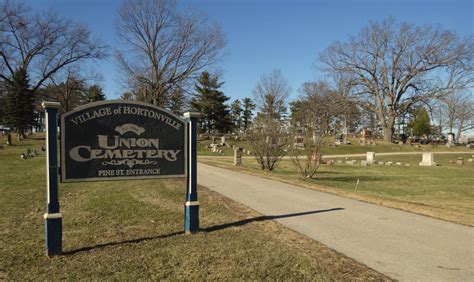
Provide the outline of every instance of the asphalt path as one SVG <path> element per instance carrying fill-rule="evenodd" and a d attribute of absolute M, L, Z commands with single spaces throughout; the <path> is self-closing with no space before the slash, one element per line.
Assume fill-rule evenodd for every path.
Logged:
<path fill-rule="evenodd" d="M 398 210 L 367 203 L 259 177 L 198 163 L 198 183 L 272 218 L 280 223 L 360 262 L 395 279 L 405 281 L 474 281 L 474 228 Z"/>

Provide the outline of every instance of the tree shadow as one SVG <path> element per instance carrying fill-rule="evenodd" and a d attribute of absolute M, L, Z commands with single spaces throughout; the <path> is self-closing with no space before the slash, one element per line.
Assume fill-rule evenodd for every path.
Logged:
<path fill-rule="evenodd" d="M 240 226 L 254 222 L 279 219 L 280 218 L 285 218 L 299 216 L 342 210 L 345 208 L 331 208 L 333 209 L 320 210 L 288 214 L 269 216 L 260 216 L 229 223 L 209 227 L 199 230 L 206 232 L 211 232 L 220 230 L 231 227 L 235 227 Z M 184 231 L 178 231 L 180 232 L 175 232 L 156 236 L 152 236 L 140 238 L 121 241 L 118 241 L 88 246 L 64 252 L 61 254 L 67 256 L 73 255 L 78 253 L 87 252 L 93 250 L 100 249 L 111 246 L 126 244 L 140 243 L 146 241 L 159 239 L 163 239 L 175 236 L 184 234 Z"/>
<path fill-rule="evenodd" d="M 180 232 L 175 232 L 156 236 L 152 236 L 140 238 L 121 241 L 110 242 L 108 243 L 98 244 L 93 246 L 89 246 L 64 252 L 61 254 L 67 256 L 72 255 L 83 252 L 91 251 L 92 250 L 99 249 L 111 246 L 119 245 L 123 244 L 138 243 L 151 240 L 159 239 L 163 239 L 174 236 L 184 234 L 184 231 L 178 231 Z"/>
<path fill-rule="evenodd" d="M 236 227 L 245 225 L 250 223 L 276 219 L 293 217 L 321 213 L 335 211 L 344 210 L 344 208 L 331 208 L 333 209 L 320 210 L 304 212 L 288 214 L 277 215 L 269 216 L 261 216 L 255 217 L 233 222 L 209 227 L 200 230 L 206 232 L 211 232 L 220 230 L 225 229 L 231 227 Z"/>

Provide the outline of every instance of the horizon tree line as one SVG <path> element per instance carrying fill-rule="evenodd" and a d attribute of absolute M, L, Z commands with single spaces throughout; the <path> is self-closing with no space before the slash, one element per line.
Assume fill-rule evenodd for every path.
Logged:
<path fill-rule="evenodd" d="M 327 76 L 317 81 L 309 81 L 300 86 L 298 99 L 288 102 L 291 88 L 279 69 L 262 75 L 252 91 L 253 99 L 247 98 L 226 104 L 230 100 L 222 91 L 218 75 L 211 75 L 213 67 L 220 61 L 226 41 L 219 25 L 196 13 L 177 9 L 175 0 L 125 0 L 117 12 L 116 35 L 120 43 L 113 53 L 121 71 L 123 84 L 128 89 L 121 98 L 138 100 L 154 104 L 179 114 L 185 109 L 199 110 L 206 113 L 201 125 L 205 132 L 217 131 L 225 133 L 231 130 L 242 133 L 248 132 L 254 109 L 258 109 L 255 120 L 273 120 L 289 124 L 312 128 L 319 134 L 346 134 L 368 127 L 381 132 L 385 141 L 391 141 L 398 125 L 416 108 L 425 107 L 440 129 L 456 130 L 458 135 L 473 128 L 473 73 L 474 41 L 472 36 L 461 38 L 455 32 L 430 25 L 420 26 L 397 22 L 391 18 L 371 23 L 357 34 L 332 44 L 319 55 L 316 66 L 322 68 Z M 100 84 L 90 84 L 86 74 L 78 71 L 82 63 L 103 59 L 110 55 L 105 44 L 93 37 L 85 26 L 61 17 L 55 12 L 34 12 L 20 2 L 5 0 L 0 3 L 0 37 L 3 41 L 0 47 L 0 95 L 2 124 L 15 128 L 20 134 L 34 123 L 34 104 L 47 95 L 60 101 L 65 112 L 82 103 L 105 98 Z"/>

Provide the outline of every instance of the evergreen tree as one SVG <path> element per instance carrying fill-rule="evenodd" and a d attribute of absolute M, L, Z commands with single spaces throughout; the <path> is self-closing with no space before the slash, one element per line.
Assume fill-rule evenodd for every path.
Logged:
<path fill-rule="evenodd" d="M 6 93 L 4 109 L 4 124 L 9 127 L 15 129 L 22 136 L 26 128 L 29 128 L 35 124 L 34 105 L 34 99 L 32 91 L 29 88 L 29 81 L 27 76 L 27 72 L 23 69 L 15 71 L 11 79 L 6 84 Z"/>
<path fill-rule="evenodd" d="M 170 94 L 169 99 L 166 104 L 167 109 L 174 113 L 178 115 L 182 115 L 185 109 L 186 98 L 182 90 L 180 89 L 176 89 Z"/>
<path fill-rule="evenodd" d="M 224 103 L 231 98 L 225 96 L 223 92 L 218 89 L 224 84 L 218 81 L 218 76 L 212 76 L 207 72 L 203 72 L 198 79 L 198 83 L 195 84 L 195 93 L 190 103 L 192 110 L 199 112 L 204 116 L 201 119 L 201 129 L 205 132 L 209 133 L 215 131 L 224 133 L 230 129 L 231 125 L 228 106 Z"/>
<path fill-rule="evenodd" d="M 415 111 L 415 117 L 413 121 L 411 122 L 410 126 L 411 126 L 413 130 L 413 134 L 418 136 L 427 135 L 431 133 L 430 119 L 429 115 L 425 108 L 421 107 Z"/>
<path fill-rule="evenodd" d="M 231 109 L 231 117 L 233 126 L 235 131 L 238 132 L 240 131 L 242 122 L 242 114 L 243 110 L 242 105 L 240 100 L 237 99 L 233 101 L 230 107 Z"/>
<path fill-rule="evenodd" d="M 124 93 L 120 96 L 121 101 L 122 100 L 134 100 L 134 96 L 133 93 L 129 92 L 126 92 Z"/>
<path fill-rule="evenodd" d="M 249 128 L 252 118 L 253 114 L 252 111 L 255 110 L 256 106 L 253 102 L 251 98 L 250 98 L 247 97 L 242 99 L 243 108 L 242 115 L 242 119 L 244 130 L 244 132 L 247 132 L 248 127 Z"/>
<path fill-rule="evenodd" d="M 88 87 L 88 89 L 86 91 L 86 95 L 85 99 L 87 103 L 95 102 L 100 101 L 106 100 L 106 97 L 101 86 L 95 84 Z"/>

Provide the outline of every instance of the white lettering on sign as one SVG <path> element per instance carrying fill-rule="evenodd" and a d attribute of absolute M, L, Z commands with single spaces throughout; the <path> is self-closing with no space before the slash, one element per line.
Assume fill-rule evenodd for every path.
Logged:
<path fill-rule="evenodd" d="M 71 119 L 72 123 L 78 125 L 94 119 L 106 116 L 113 115 L 133 115 L 144 116 L 149 117 L 162 122 L 172 127 L 177 130 L 181 129 L 182 124 L 171 118 L 158 112 L 148 109 L 138 107 L 130 106 L 120 106 L 113 110 L 109 107 L 104 108 L 97 110 L 93 110 L 89 112 L 86 112 Z"/>
<path fill-rule="evenodd" d="M 73 147 L 69 152 L 69 155 L 72 160 L 79 162 L 85 162 L 97 159 L 110 160 L 104 162 L 104 164 L 113 165 L 126 165 L 131 168 L 138 164 L 156 164 L 151 159 L 164 159 L 173 162 L 177 160 L 177 157 L 181 150 L 164 150 L 159 147 L 160 141 L 156 138 L 126 138 L 116 135 L 112 136 L 102 135 L 97 135 L 97 143 L 99 148 L 94 148 L 87 145 L 81 145 Z M 123 130 L 124 126 L 117 126 L 116 131 L 123 134 L 129 130 Z M 126 124 L 126 128 L 141 128 L 132 124 Z M 145 129 L 138 131 L 143 133 Z M 105 169 L 103 173 L 109 173 Z M 133 174 L 125 174 L 128 175 L 135 175 Z"/>

